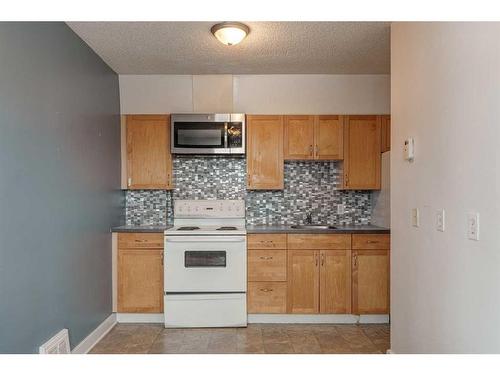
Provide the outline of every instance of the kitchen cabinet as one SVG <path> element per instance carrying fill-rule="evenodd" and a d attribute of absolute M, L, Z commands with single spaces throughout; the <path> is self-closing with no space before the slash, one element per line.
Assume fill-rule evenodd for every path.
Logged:
<path fill-rule="evenodd" d="M 388 247 L 389 235 L 353 235 L 353 243 L 357 248 L 362 247 L 366 249 L 352 249 L 352 305 L 353 313 L 358 314 L 385 314 L 389 313 L 390 293 L 389 285 L 390 263 L 390 251 Z"/>
<path fill-rule="evenodd" d="M 343 134 L 344 128 L 343 121 L 343 116 L 331 115 L 322 115 L 316 116 L 315 127 L 315 159 L 320 160 L 343 160 Z"/>
<path fill-rule="evenodd" d="M 381 116 L 360 115 L 354 116 L 346 116 L 344 124 L 344 160 L 343 164 L 344 172 L 344 178 L 343 185 L 344 189 L 355 190 L 375 190 L 380 189 L 381 175 Z"/>
<path fill-rule="evenodd" d="M 248 313 L 286 313 L 287 285 L 287 265 L 286 234 L 248 234 L 247 239 L 248 266 L 247 307 Z"/>
<path fill-rule="evenodd" d="M 117 311 L 123 313 L 161 313 L 163 310 L 163 235 L 158 233 L 120 233 L 118 236 L 118 258 L 117 277 L 118 281 L 117 290 Z"/>
<path fill-rule="evenodd" d="M 126 166 L 127 172 L 126 180 L 128 189 L 172 189 L 172 159 L 170 151 L 170 115 L 126 115 L 126 155 L 127 161 Z"/>
<path fill-rule="evenodd" d="M 284 185 L 283 133 L 283 116 L 271 115 L 247 115 L 247 188 L 256 190 L 263 189 L 283 189 Z"/>
<path fill-rule="evenodd" d="M 309 116 L 289 115 L 285 116 L 284 131 L 284 151 L 286 160 L 343 160 L 343 116 L 331 115 Z"/>
<path fill-rule="evenodd" d="M 288 240 L 288 313 L 349 313 L 351 309 L 351 257 L 350 253 L 351 241 L 351 235 L 347 234 L 336 235 L 320 234 L 289 234 Z M 298 248 L 302 250 L 293 250 Z"/>
<path fill-rule="evenodd" d="M 387 151 L 390 151 L 391 137 L 391 120 L 389 115 L 385 115 L 381 117 L 381 134 L 382 132 L 381 141 L 381 152 L 383 153 Z"/>
<path fill-rule="evenodd" d="M 287 286 L 286 282 L 267 282 L 249 282 L 247 293 L 248 297 L 247 310 L 249 314 L 258 313 L 286 313 L 286 300 Z"/>
<path fill-rule="evenodd" d="M 284 117 L 284 158 L 287 160 L 293 160 L 297 159 L 301 160 L 314 159 L 314 122 L 315 116 L 307 116 L 289 115 Z"/>
<path fill-rule="evenodd" d="M 293 313 L 310 314 L 319 312 L 319 280 L 320 274 L 319 251 L 315 250 L 288 250 L 288 295 L 287 299 L 288 303 L 287 310 L 288 313 Z"/>
<path fill-rule="evenodd" d="M 348 250 L 320 250 L 320 313 L 341 314 L 347 314 L 351 312 L 351 252 Z"/>

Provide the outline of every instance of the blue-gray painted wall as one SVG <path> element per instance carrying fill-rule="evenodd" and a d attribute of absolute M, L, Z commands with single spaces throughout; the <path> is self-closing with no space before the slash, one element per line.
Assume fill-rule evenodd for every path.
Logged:
<path fill-rule="evenodd" d="M 112 311 L 111 283 L 111 226 L 119 223 L 124 196 L 120 191 L 120 141 L 118 76 L 75 34 L 63 23 L 0 23 L 0 353 L 30 353 L 38 351 L 38 346 L 63 328 L 69 328 L 72 349 L 107 317 Z"/>

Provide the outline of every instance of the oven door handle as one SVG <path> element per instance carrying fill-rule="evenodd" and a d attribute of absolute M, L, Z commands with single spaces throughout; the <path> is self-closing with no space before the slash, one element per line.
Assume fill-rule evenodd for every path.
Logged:
<path fill-rule="evenodd" d="M 164 241 L 174 243 L 208 243 L 206 242 L 213 243 L 236 243 L 245 242 L 245 238 L 231 239 L 207 239 L 205 238 L 201 240 L 199 239 L 180 239 L 168 238 Z"/>

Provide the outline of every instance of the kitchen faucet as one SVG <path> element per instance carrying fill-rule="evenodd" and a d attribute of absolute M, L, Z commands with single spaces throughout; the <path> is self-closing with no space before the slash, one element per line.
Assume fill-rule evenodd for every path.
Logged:
<path fill-rule="evenodd" d="M 312 223 L 312 215 L 313 214 L 309 213 L 307 214 L 306 215 L 306 224 L 311 225 Z"/>

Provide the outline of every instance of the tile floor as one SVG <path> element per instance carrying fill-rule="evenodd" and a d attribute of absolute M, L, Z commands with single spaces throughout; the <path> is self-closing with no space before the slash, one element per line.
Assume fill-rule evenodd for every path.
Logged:
<path fill-rule="evenodd" d="M 136 354 L 155 353 L 199 354 L 262 353 L 270 354 L 283 353 L 310 353 L 314 354 L 329 353 L 349 354 L 384 353 L 389 349 L 390 332 L 389 325 L 385 324 L 355 325 L 346 325 L 280 324 L 251 324 L 246 328 L 175 329 L 165 329 L 161 324 L 118 324 L 92 349 L 91 353 L 114 354 Z"/>

